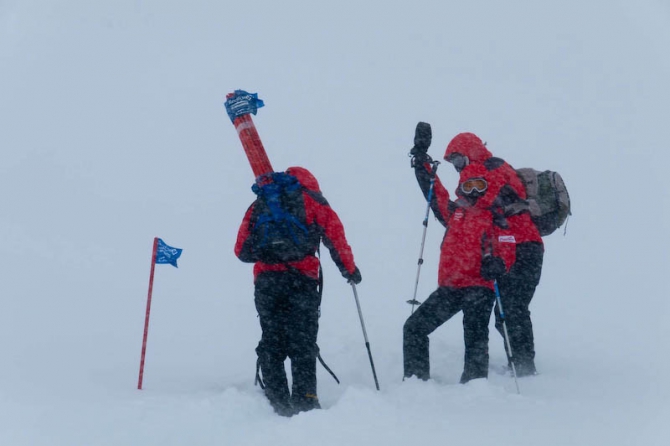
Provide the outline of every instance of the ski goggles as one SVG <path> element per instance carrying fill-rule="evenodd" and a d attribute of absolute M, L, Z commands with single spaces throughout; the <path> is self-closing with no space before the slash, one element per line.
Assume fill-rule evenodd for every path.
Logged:
<path fill-rule="evenodd" d="M 482 178 L 472 178 L 462 183 L 460 187 L 462 192 L 467 195 L 474 193 L 474 192 L 481 193 L 485 192 L 488 186 L 487 181 Z"/>
<path fill-rule="evenodd" d="M 461 172 L 469 163 L 469 159 L 468 157 L 458 153 L 453 153 L 455 154 L 450 155 L 447 161 L 453 165 L 457 172 Z"/>

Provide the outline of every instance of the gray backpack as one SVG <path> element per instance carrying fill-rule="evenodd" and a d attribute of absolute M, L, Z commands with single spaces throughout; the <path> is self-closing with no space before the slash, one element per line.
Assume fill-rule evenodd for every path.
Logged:
<path fill-rule="evenodd" d="M 506 215 L 513 215 L 525 210 L 529 211 L 532 220 L 537 227 L 541 236 L 546 236 L 551 234 L 563 224 L 571 213 L 569 194 L 562 178 L 557 172 L 549 171 L 540 171 L 530 168 L 515 169 L 525 187 L 527 195 L 526 201 L 509 205 L 506 209 Z"/>

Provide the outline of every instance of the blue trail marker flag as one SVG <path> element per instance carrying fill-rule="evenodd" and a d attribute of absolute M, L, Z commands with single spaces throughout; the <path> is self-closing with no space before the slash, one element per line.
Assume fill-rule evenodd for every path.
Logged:
<path fill-rule="evenodd" d="M 159 237 L 154 237 L 152 252 L 152 259 L 146 310 L 144 330 L 138 384 L 138 390 L 142 389 L 147 342 L 152 293 L 153 287 L 155 264 L 171 264 L 177 268 L 177 260 L 182 253 L 182 249 L 172 247 L 166 244 Z"/>
<path fill-rule="evenodd" d="M 157 264 L 171 264 L 176 267 L 178 267 L 177 260 L 180 256 L 182 252 L 182 249 L 172 247 L 166 244 L 162 239 L 158 238 L 158 243 L 155 262 Z"/>

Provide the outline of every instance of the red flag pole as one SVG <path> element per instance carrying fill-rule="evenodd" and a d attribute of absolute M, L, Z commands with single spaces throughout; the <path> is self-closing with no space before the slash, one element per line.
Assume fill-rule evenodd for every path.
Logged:
<path fill-rule="evenodd" d="M 154 238 L 152 257 L 150 275 L 148 293 L 146 310 L 144 332 L 142 346 L 140 366 L 138 385 L 138 389 L 141 390 L 142 388 L 143 377 L 145 358 L 148 333 L 148 329 L 150 313 L 152 294 L 154 275 L 157 251 L 158 243 L 158 237 Z"/>

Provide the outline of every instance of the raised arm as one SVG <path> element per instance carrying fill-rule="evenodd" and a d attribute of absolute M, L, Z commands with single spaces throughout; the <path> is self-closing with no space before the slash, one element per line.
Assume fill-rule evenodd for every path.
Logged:
<path fill-rule="evenodd" d="M 430 201 L 431 208 L 438 221 L 446 227 L 448 218 L 456 205 L 450 201 L 450 194 L 435 174 L 435 164 L 431 164 L 427 155 L 425 157 L 415 156 L 412 163 L 414 168 L 416 177 L 425 199 L 428 200 L 429 195 L 431 196 Z M 432 187 L 432 195 L 430 191 L 431 186 L 431 181 L 433 182 Z"/>

